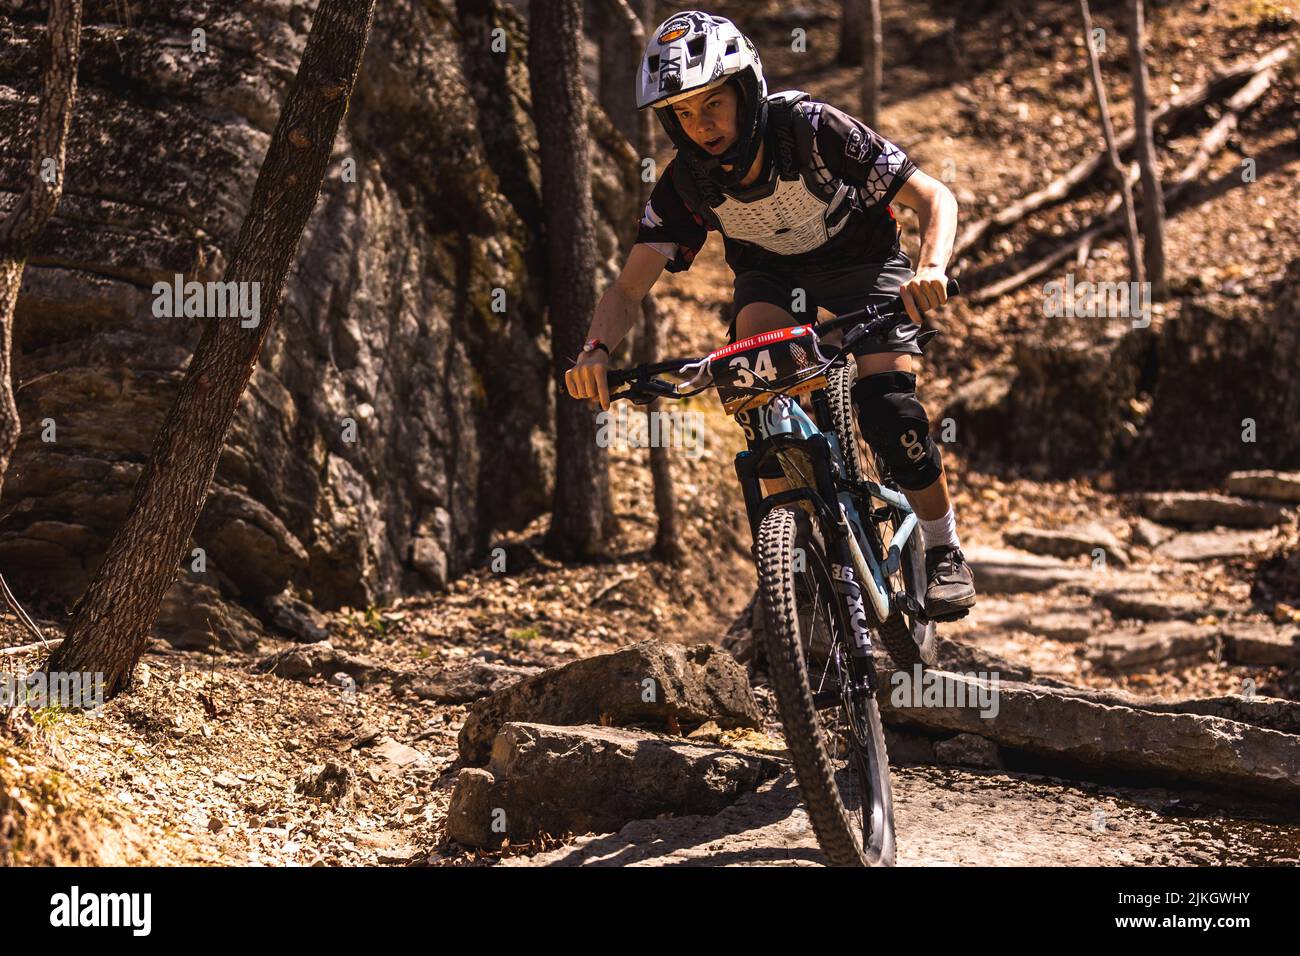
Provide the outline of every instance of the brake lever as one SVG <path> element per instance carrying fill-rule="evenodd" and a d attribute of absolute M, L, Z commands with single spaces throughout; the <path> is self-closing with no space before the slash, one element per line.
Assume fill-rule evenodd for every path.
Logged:
<path fill-rule="evenodd" d="M 636 405 L 646 405 L 661 397 L 676 397 L 676 387 L 671 383 L 655 379 L 648 379 L 643 381 L 634 380 L 626 383 L 625 387 L 611 394 L 611 398 L 625 398 L 631 401 Z"/>

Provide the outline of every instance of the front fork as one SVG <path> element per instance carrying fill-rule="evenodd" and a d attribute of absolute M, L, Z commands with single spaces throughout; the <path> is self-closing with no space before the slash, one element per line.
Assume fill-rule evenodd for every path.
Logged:
<path fill-rule="evenodd" d="M 842 599 L 849 625 L 848 647 L 855 688 L 874 696 L 878 685 L 864 592 L 857 576 L 867 569 L 858 570 L 850 541 L 853 531 L 839 501 L 833 470 L 830 444 L 825 434 L 815 434 L 811 437 L 777 436 L 769 440 L 773 448 L 797 447 L 812 467 L 813 487 L 797 488 L 764 497 L 758 474 L 759 456 L 749 451 L 740 452 L 734 462 L 744 496 L 751 529 L 751 540 L 756 543 L 759 526 L 768 512 L 779 505 L 802 500 L 812 504 L 826 542 L 835 586 Z"/>

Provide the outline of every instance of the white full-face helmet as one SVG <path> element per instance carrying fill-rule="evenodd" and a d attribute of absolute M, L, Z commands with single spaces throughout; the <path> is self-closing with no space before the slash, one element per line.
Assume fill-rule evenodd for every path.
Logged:
<path fill-rule="evenodd" d="M 698 11 L 685 11 L 668 18 L 652 33 L 640 64 L 637 81 L 637 108 L 653 108 L 678 152 L 687 152 L 722 182 L 737 181 L 749 170 L 761 144 L 767 121 L 766 84 L 756 47 L 730 20 Z M 740 101 L 737 141 L 724 153 L 715 156 L 696 144 L 686 134 L 671 107 L 674 102 L 727 83 L 735 85 Z M 733 167 L 730 175 L 716 168 L 723 162 Z"/>

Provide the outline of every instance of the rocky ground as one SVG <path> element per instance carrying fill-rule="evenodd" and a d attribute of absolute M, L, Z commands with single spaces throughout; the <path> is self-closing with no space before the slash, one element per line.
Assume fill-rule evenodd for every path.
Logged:
<path fill-rule="evenodd" d="M 650 640 L 718 645 L 753 593 L 746 528 L 729 461 L 742 442 L 734 426 L 702 398 L 674 411 L 700 413 L 705 424 L 700 455 L 673 455 L 689 561 L 673 570 L 647 556 L 654 531 L 643 451 L 615 449 L 613 483 L 620 527 L 607 562 L 560 567 L 536 552 L 544 520 L 497 542 L 502 550 L 443 593 L 329 615 L 319 622 L 328 643 L 303 644 L 268 632 L 256 648 L 153 644 L 131 690 L 95 716 L 53 710 L 8 712 L 0 736 L 0 854 L 6 862 L 304 865 L 822 865 L 785 758 L 769 689 L 757 682 L 758 727 L 705 729 L 685 720 L 641 731 L 618 747 L 696 747 L 689 760 L 730 760 L 727 773 L 757 767 L 729 807 L 639 819 L 590 836 L 553 833 L 498 849 L 476 850 L 449 838 L 449 809 L 466 761 L 457 746 L 475 699 L 542 671 Z M 1000 669 L 1006 679 L 1041 682 L 984 731 L 890 720 L 899 863 L 907 865 L 1300 863 L 1300 825 L 1284 816 L 1283 778 L 1245 767 L 1285 769 L 1286 754 L 1267 749 L 1296 735 L 1297 663 L 1296 504 L 1289 482 L 1240 477 L 1181 498 L 1117 490 L 1106 472 L 1054 482 L 974 467 L 959 443 L 944 449 L 964 540 L 982 593 L 974 614 L 940 633 L 969 648 L 947 662 L 958 671 Z M 1096 138 L 1078 109 L 1090 92 L 1039 70 L 1043 49 L 1070 42 L 1034 23 L 986 37 L 966 51 L 990 64 L 963 93 L 911 66 L 897 75 L 882 126 L 927 169 L 961 155 L 963 216 L 977 217 L 1075 162 L 1058 147 L 1069 132 Z M 1259 191 L 1207 187 L 1194 207 L 1170 216 L 1168 243 L 1174 275 L 1183 286 L 1237 280 L 1234 297 L 1255 297 L 1295 250 L 1294 192 L 1300 157 L 1277 115 L 1294 86 L 1277 91 L 1238 131 L 1240 154 L 1266 156 Z M 1245 2 L 1182 7 L 1153 31 L 1153 95 L 1202 80 L 1222 62 L 1279 40 L 1270 20 Z M 1023 294 L 979 310 L 957 300 L 942 315 L 943 343 L 920 369 L 922 396 L 934 416 L 971 372 L 1006 357 L 1008 334 L 1027 333 L 1037 313 Z M 729 280 L 716 237 L 688 273 L 661 286 L 673 354 L 701 353 L 721 340 Z M 1183 778 L 1167 758 L 1173 734 L 1201 734 L 1228 742 L 1212 753 L 1222 786 Z M 851 90 L 850 73 L 776 54 L 769 59 L 786 87 L 810 83 L 829 99 Z M 1092 201 L 1085 197 L 996 240 L 982 269 L 1035 234 L 1062 231 Z M 1123 270 L 1122 242 L 1107 242 L 1093 250 L 1098 279 Z M 907 28 L 921 64 L 941 33 L 924 19 Z M 1050 692 L 1060 685 L 1141 697 L 1078 702 Z M 1102 745 L 1086 754 L 1064 752 L 1071 728 L 1092 728 Z M 1140 774 L 1103 745 L 1136 743 L 1146 767 Z M 1025 734 L 1043 705 L 1052 707 L 1037 736 L 1053 745 L 1033 753 Z M 0 657 L 0 665 L 15 673 L 40 661 L 38 652 Z M 763 30 L 789 30 L 781 5 L 767 5 Z M 1172 158 L 1197 140 L 1192 128 L 1162 144 Z M 903 4 L 885 3 L 891 31 L 902 34 Z M 27 644 L 25 632 L 9 625 L 0 644 Z M 595 735 L 617 722 L 595 713 L 587 722 Z M 915 217 L 899 212 L 913 254 Z M 1124 125 L 1122 85 L 1111 94 Z M 1261 566 L 1280 569 L 1261 584 Z M 1224 154 L 1220 174 L 1240 159 Z M 41 622 L 57 640 L 59 621 Z"/>

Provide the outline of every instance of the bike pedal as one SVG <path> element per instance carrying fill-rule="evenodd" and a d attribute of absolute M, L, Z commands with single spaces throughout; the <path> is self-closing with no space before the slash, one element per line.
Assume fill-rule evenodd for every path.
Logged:
<path fill-rule="evenodd" d="M 900 591 L 893 595 L 893 604 L 915 618 L 922 624 L 929 623 L 932 619 L 926 612 L 922 604 L 905 592 Z"/>
<path fill-rule="evenodd" d="M 957 621 L 966 617 L 970 612 L 970 608 L 962 608 L 941 614 L 929 616 L 929 620 L 938 623 L 945 623 Z"/>

